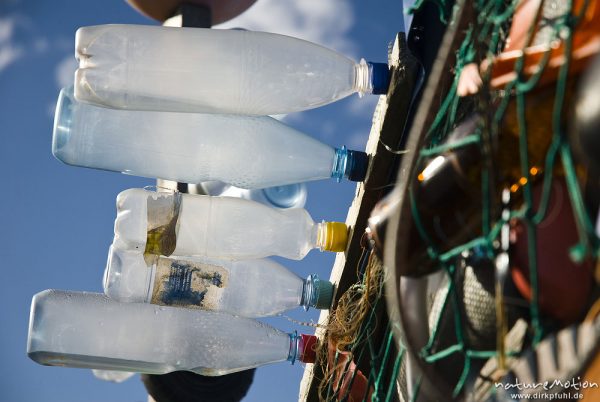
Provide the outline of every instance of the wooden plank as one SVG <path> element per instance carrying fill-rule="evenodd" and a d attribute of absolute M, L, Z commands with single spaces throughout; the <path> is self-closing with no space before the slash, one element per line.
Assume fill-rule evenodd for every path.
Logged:
<path fill-rule="evenodd" d="M 356 269 L 361 253 L 360 241 L 372 210 L 375 205 L 390 188 L 391 182 L 395 179 L 391 173 L 397 171 L 398 153 L 392 152 L 400 142 L 404 129 L 407 116 L 410 110 L 412 95 L 418 82 L 419 65 L 416 59 L 407 51 L 404 33 L 398 33 L 390 57 L 390 65 L 392 72 L 390 87 L 387 96 L 380 96 L 374 115 L 366 150 L 370 157 L 370 164 L 365 181 L 357 185 L 356 193 L 348 212 L 346 223 L 350 228 L 349 242 L 345 254 L 338 253 L 333 266 L 330 280 L 337 285 L 333 308 L 335 308 L 340 297 L 349 287 L 357 281 Z M 317 392 L 323 369 L 317 364 L 307 364 L 300 386 L 299 401 L 319 401 Z M 329 311 L 322 311 L 318 322 L 325 325 L 328 321 Z M 326 331 L 318 327 L 316 334 L 322 341 Z"/>

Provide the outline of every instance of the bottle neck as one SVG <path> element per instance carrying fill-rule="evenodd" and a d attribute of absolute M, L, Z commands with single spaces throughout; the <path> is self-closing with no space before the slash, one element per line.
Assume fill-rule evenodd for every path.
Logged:
<path fill-rule="evenodd" d="M 373 92 L 372 78 L 373 70 L 372 65 L 366 62 L 364 58 L 359 61 L 359 63 L 355 65 L 355 73 L 354 88 L 358 93 L 361 97 L 365 94 L 372 94 Z"/>
<path fill-rule="evenodd" d="M 358 92 L 361 97 L 365 94 L 386 94 L 389 86 L 390 78 L 389 70 L 387 64 L 383 63 L 377 63 L 367 62 L 363 57 L 359 63 L 355 65 L 355 70 L 354 89 Z"/>
<path fill-rule="evenodd" d="M 359 182 L 365 179 L 368 167 L 369 161 L 368 155 L 365 152 L 349 150 L 344 146 L 335 149 L 331 177 L 340 182 L 342 178 L 346 178 L 351 181 Z"/>
<path fill-rule="evenodd" d="M 323 221 L 324 222 L 317 223 L 314 228 L 315 228 L 313 238 L 315 238 L 315 246 L 321 251 L 325 251 L 327 244 L 327 222 Z"/>
<path fill-rule="evenodd" d="M 304 307 L 305 311 L 309 311 L 309 307 L 315 307 L 317 301 L 318 293 L 318 285 L 319 279 L 317 275 L 311 274 L 303 282 L 303 289 L 301 301 L 300 305 Z"/>
<path fill-rule="evenodd" d="M 297 330 L 292 333 L 289 333 L 290 343 L 288 355 L 287 360 L 293 365 L 296 360 L 300 360 L 302 346 L 301 344 L 302 338 L 297 334 Z"/>
<path fill-rule="evenodd" d="M 348 158 L 349 154 L 347 148 L 343 145 L 342 148 L 335 148 L 333 167 L 332 166 L 331 178 L 335 179 L 339 183 L 346 175 L 347 168 L 348 164 Z"/>

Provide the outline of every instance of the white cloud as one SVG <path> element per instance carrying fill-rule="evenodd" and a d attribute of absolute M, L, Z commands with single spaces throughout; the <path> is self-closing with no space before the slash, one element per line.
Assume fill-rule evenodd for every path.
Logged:
<path fill-rule="evenodd" d="M 291 36 L 307 40 L 333 49 L 350 56 L 354 56 L 356 47 L 347 35 L 354 22 L 354 13 L 350 2 L 346 0 L 300 0 L 294 1 L 268 0 L 260 0 L 247 11 L 234 19 L 218 26 L 218 28 L 231 28 L 238 27 L 251 30 L 272 32 Z"/>
<path fill-rule="evenodd" d="M 47 39 L 45 38 L 38 38 L 34 40 L 33 46 L 34 50 L 39 53 L 43 53 L 49 49 L 49 44 Z"/>
<path fill-rule="evenodd" d="M 13 63 L 22 56 L 23 52 L 21 48 L 13 46 L 10 44 L 2 44 L 0 47 L 0 72 L 6 68 Z"/>
<path fill-rule="evenodd" d="M 361 97 L 357 94 L 354 94 L 349 97 L 348 102 L 348 108 L 349 112 L 355 115 L 357 114 L 364 113 L 370 115 L 372 115 L 375 108 L 379 99 L 379 96 L 367 94 Z"/>
<path fill-rule="evenodd" d="M 55 78 L 57 86 L 61 88 L 73 85 L 74 75 L 75 71 L 77 68 L 78 64 L 76 60 L 72 54 L 65 57 L 56 65 L 55 70 Z"/>
<path fill-rule="evenodd" d="M 52 44 L 53 48 L 54 48 L 61 51 L 67 51 L 74 52 L 74 36 L 70 37 L 62 36 L 53 40 Z"/>
<path fill-rule="evenodd" d="M 16 61 L 23 55 L 23 48 L 17 45 L 13 42 L 13 38 L 16 25 L 16 20 L 11 18 L 2 18 L 0 21 L 0 72 Z"/>
<path fill-rule="evenodd" d="M 11 39 L 14 28 L 14 20 L 8 19 L 10 18 L 6 18 L 4 19 L 0 19 L 0 43 L 4 43 L 10 41 Z"/>
<path fill-rule="evenodd" d="M 18 14 L 14 14 L 0 18 L 0 73 L 6 68 L 19 60 L 36 54 L 40 55 L 53 50 L 66 51 L 72 49 L 73 45 L 72 39 L 68 39 L 61 37 L 56 38 L 51 41 L 45 37 L 35 35 L 35 26 L 30 18 L 24 15 Z M 65 71 L 69 67 L 61 63 L 57 68 L 61 68 Z M 24 34 L 17 36 L 17 32 Z"/>

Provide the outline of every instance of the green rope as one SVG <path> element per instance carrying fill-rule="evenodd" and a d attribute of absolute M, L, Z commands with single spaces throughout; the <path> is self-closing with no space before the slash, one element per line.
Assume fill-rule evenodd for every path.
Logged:
<path fill-rule="evenodd" d="M 479 143 L 480 139 L 479 135 L 473 134 L 474 135 L 469 135 L 454 142 L 447 144 L 442 144 L 432 148 L 428 149 L 421 150 L 419 154 L 424 157 L 435 155 L 450 151 L 473 144 Z"/>
<path fill-rule="evenodd" d="M 440 351 L 430 355 L 426 356 L 422 356 L 426 363 L 433 363 L 449 356 L 456 353 L 464 351 L 464 346 L 460 344 L 455 344 Z"/>
<path fill-rule="evenodd" d="M 393 379 L 397 378 L 400 367 L 404 353 L 404 351 L 402 351 L 402 353 L 397 356 L 392 372 L 391 378 Z M 385 399 L 386 402 L 388 402 L 392 401 L 392 398 L 394 394 L 395 387 L 391 386 L 396 382 L 392 380 L 390 385 L 388 388 Z"/>
<path fill-rule="evenodd" d="M 539 312 L 539 292 L 537 272 L 537 237 L 536 228 L 531 219 L 533 208 L 533 196 L 531 186 L 531 179 L 529 165 L 527 128 L 526 124 L 525 101 L 524 93 L 517 92 L 516 97 L 517 115 L 517 119 L 519 126 L 519 153 L 521 168 L 521 175 L 527 180 L 523 187 L 523 196 L 525 207 L 525 216 L 524 220 L 527 230 L 527 242 L 528 254 L 529 276 L 531 291 L 531 299 L 530 306 L 531 321 L 534 332 L 534 346 L 541 340 L 543 335 L 541 327 Z"/>
<path fill-rule="evenodd" d="M 510 211 L 510 219 L 520 219 L 527 229 L 527 251 L 532 298 L 529 304 L 534 345 L 540 341 L 544 333 L 540 318 L 536 229 L 547 213 L 556 161 L 559 154 L 564 168 L 569 194 L 578 226 L 580 243 L 573 248 L 573 254 L 580 259 L 592 252 L 597 254 L 600 241 L 595 235 L 594 227 L 586 211 L 568 143 L 564 139 L 564 133 L 553 133 L 544 163 L 542 196 L 535 212 L 533 200 L 525 96 L 537 87 L 549 62 L 552 51 L 550 46 L 532 69 L 533 73 L 525 79 L 525 52 L 515 60 L 514 70 L 516 79 L 507 83 L 502 93 L 497 94 L 496 108 L 486 130 L 494 135 L 498 134 L 508 107 L 513 100 L 516 104 L 519 154 L 523 205 L 518 209 Z M 426 247 L 430 258 L 449 272 L 450 278 L 441 307 L 441 311 L 431 328 L 429 337 L 419 356 L 429 365 L 459 352 L 465 358 L 461 373 L 454 389 L 455 397 L 461 392 L 468 378 L 472 359 L 487 359 L 497 356 L 497 350 L 479 351 L 470 349 L 464 342 L 463 324 L 453 278 L 446 264 L 457 258 L 466 251 L 481 249 L 489 258 L 494 256 L 494 244 L 504 223 L 501 217 L 492 215 L 492 173 L 485 164 L 481 171 L 481 235 L 471 239 L 442 253 L 438 252 L 426 227 L 413 190 L 409 187 L 409 199 L 414 226 Z M 472 144 L 479 144 L 485 157 L 482 138 L 489 132 L 476 132 L 452 143 L 442 142 L 455 126 L 461 101 L 456 94 L 458 80 L 463 67 L 475 59 L 474 42 L 485 44 L 489 41 L 487 54 L 491 57 L 495 54 L 503 37 L 501 27 L 510 20 L 519 2 L 514 0 L 507 6 L 501 0 L 491 1 L 479 0 L 476 4 L 477 23 L 469 27 L 464 40 L 457 51 L 454 79 L 427 131 L 425 142 L 420 150 L 417 166 L 421 166 L 422 158 L 432 158 Z M 553 28 L 550 40 L 555 41 L 560 36 L 564 43 L 567 62 L 561 67 L 557 83 L 555 108 L 553 112 L 553 132 L 560 127 L 571 50 L 572 32 L 573 21 L 582 17 L 583 10 L 575 18 L 569 13 L 549 22 Z M 457 342 L 441 350 L 435 350 L 442 318 L 448 311 L 448 300 L 453 302 Z M 532 25 L 527 33 L 526 43 L 530 43 L 536 31 L 536 26 Z M 485 82 L 489 82 L 489 71 L 483 78 Z M 513 350 L 509 355 L 517 355 Z"/>
<path fill-rule="evenodd" d="M 455 387 L 453 391 L 453 398 L 456 398 L 460 393 L 464 387 L 466 383 L 471 366 L 471 360 L 467 355 L 465 358 L 465 362 L 463 366 L 463 369 Z"/>
<path fill-rule="evenodd" d="M 414 392 L 411 396 L 410 402 L 416 402 L 419 395 L 420 385 L 421 387 L 422 381 L 422 375 L 420 375 L 417 379 L 414 385 Z"/>
<path fill-rule="evenodd" d="M 418 10 L 422 7 L 424 3 L 428 1 L 434 4 L 438 9 L 439 17 L 440 21 L 445 24 L 447 23 L 446 8 L 446 2 L 443 0 L 416 0 L 414 4 L 407 11 L 407 13 L 411 14 Z"/>
<path fill-rule="evenodd" d="M 440 309 L 440 313 L 437 317 L 432 329 L 431 328 L 430 336 L 426 345 L 422 348 L 421 355 L 424 357 L 430 356 L 432 354 L 431 350 L 434 348 L 434 343 L 437 338 L 439 328 L 448 304 L 448 299 L 446 296 L 443 301 Z M 446 292 L 450 292 L 453 285 L 452 281 L 450 280 L 447 287 Z"/>
<path fill-rule="evenodd" d="M 439 262 L 446 262 L 455 258 L 460 255 L 465 251 L 471 250 L 475 248 L 482 247 L 491 247 L 491 241 L 486 237 L 478 237 L 468 242 L 454 248 L 440 255 L 439 256 Z"/>
<path fill-rule="evenodd" d="M 389 358 L 391 353 L 390 353 L 394 338 L 393 333 L 389 328 L 388 324 L 388 332 L 385 351 L 384 355 L 380 363 L 380 367 L 383 367 L 387 362 Z M 379 370 L 375 383 L 374 388 L 374 395 L 378 395 L 380 391 L 380 386 L 382 378 L 383 378 L 384 370 Z"/>
<path fill-rule="evenodd" d="M 330 401 L 331 399 L 332 394 L 333 386 L 334 381 L 329 381 L 328 384 L 326 397 L 325 401 Z M 335 357 L 334 355 L 333 367 L 337 367 L 337 366 L 339 359 L 339 351 L 336 350 Z"/>

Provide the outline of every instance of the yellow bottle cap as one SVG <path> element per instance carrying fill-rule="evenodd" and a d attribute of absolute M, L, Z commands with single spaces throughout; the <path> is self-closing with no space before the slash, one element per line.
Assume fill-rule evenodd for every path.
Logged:
<path fill-rule="evenodd" d="M 324 231 L 323 236 L 321 240 L 322 250 L 336 252 L 341 252 L 345 251 L 347 245 L 348 239 L 348 229 L 345 223 L 337 222 L 323 222 L 323 227 Z"/>

